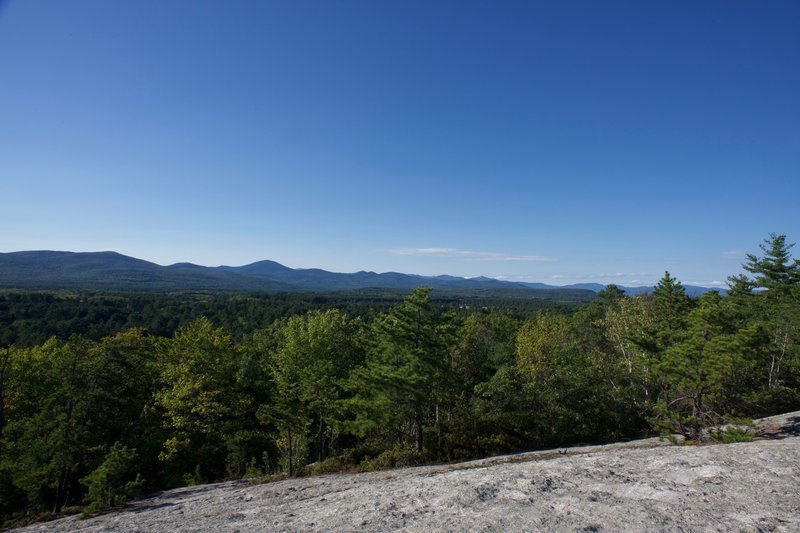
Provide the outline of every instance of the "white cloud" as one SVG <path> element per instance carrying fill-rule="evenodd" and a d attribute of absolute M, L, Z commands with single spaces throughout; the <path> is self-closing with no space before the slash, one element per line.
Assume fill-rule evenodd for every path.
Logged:
<path fill-rule="evenodd" d="M 629 274 L 618 272 L 613 273 L 598 273 L 582 274 L 571 276 L 570 277 L 574 279 L 578 279 L 593 280 L 599 279 L 618 278 L 634 276 L 638 276 L 641 274 Z"/>
<path fill-rule="evenodd" d="M 723 286 L 727 283 L 717 280 L 713 280 L 711 281 L 691 281 L 683 282 L 684 285 L 689 285 L 705 287 L 714 287 Z"/>
<path fill-rule="evenodd" d="M 557 259 L 545 256 L 531 255 L 518 255 L 490 252 L 481 252 L 461 250 L 453 248 L 441 248 L 434 247 L 430 248 L 413 248 L 391 249 L 385 250 L 394 255 L 453 258 L 464 259 L 470 261 L 506 261 L 543 262 L 556 262 Z"/>
<path fill-rule="evenodd" d="M 514 274 L 510 275 L 502 274 L 488 274 L 484 277 L 487 277 L 503 281 L 526 282 L 539 282 L 542 280 L 535 276 L 528 274 Z"/>
<path fill-rule="evenodd" d="M 720 256 L 723 260 L 730 261 L 743 261 L 747 253 L 743 251 L 725 251 L 720 254 Z"/>

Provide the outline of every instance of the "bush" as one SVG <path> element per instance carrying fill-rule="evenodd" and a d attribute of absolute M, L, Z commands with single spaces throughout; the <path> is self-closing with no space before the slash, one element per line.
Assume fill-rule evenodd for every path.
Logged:
<path fill-rule="evenodd" d="M 321 461 L 308 466 L 307 470 L 309 473 L 314 475 L 336 473 L 351 470 L 353 466 L 345 456 L 338 455 L 329 457 Z"/>
<path fill-rule="evenodd" d="M 382 470 L 401 467 L 414 466 L 422 463 L 422 457 L 416 453 L 412 445 L 397 445 L 392 449 L 384 452 L 372 459 L 366 460 L 359 465 L 359 469 L 363 471 L 371 471 Z"/>
<path fill-rule="evenodd" d="M 139 494 L 144 482 L 138 473 L 134 474 L 137 458 L 135 449 L 128 448 L 117 442 L 112 447 L 98 468 L 79 481 L 89 489 L 86 498 L 87 507 L 83 511 L 84 516 L 116 506 L 126 502 Z"/>
<path fill-rule="evenodd" d="M 260 477 L 269 471 L 269 453 L 264 451 L 269 445 L 269 440 L 267 435 L 259 431 L 239 431 L 226 438 L 226 446 L 228 450 L 226 461 L 226 479 L 235 479 Z"/>
<path fill-rule="evenodd" d="M 712 440 L 723 443 L 751 442 L 756 434 L 756 428 L 751 419 L 737 418 L 733 418 L 727 417 L 726 424 L 717 428 L 710 430 L 709 434 Z"/>
<path fill-rule="evenodd" d="M 735 427 L 730 427 L 728 428 L 720 428 L 719 430 L 711 431 L 710 434 L 712 440 L 726 444 L 740 442 L 752 442 L 754 438 L 752 431 L 746 429 Z"/>

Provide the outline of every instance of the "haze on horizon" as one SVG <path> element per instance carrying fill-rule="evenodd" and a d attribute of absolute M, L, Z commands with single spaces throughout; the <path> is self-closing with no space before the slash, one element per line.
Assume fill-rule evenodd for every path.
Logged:
<path fill-rule="evenodd" d="M 0 3 L 0 252 L 41 249 L 81 251 L 112 250 L 165 265 L 183 261 L 212 266 L 270 259 L 294 268 L 482 276 L 559 285 L 586 282 L 649 285 L 668 271 L 689 285 L 720 286 L 771 231 L 800 242 L 800 192 L 800 31 L 800 4 L 793 2 L 614 3 L 454 2 L 192 2 L 8 1 Z"/>

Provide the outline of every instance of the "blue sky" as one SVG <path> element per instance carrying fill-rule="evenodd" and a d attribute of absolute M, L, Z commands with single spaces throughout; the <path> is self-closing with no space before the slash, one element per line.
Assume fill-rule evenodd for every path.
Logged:
<path fill-rule="evenodd" d="M 770 232 L 786 233 L 791 243 L 800 239 L 800 2 L 651 2 L 177 1 L 0 0 L 0 251 L 47 249 L 82 251 L 113 250 L 159 263 L 242 264 L 269 258 L 292 267 L 485 276 L 560 284 L 579 282 L 650 284 L 668 270 L 686 283 L 712 285 L 739 271 L 745 251 L 754 252 Z"/>

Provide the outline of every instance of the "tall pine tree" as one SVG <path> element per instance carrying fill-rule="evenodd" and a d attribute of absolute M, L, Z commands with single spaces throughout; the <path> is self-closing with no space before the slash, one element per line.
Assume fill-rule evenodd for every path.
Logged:
<path fill-rule="evenodd" d="M 373 333 L 374 344 L 367 356 L 366 365 L 356 369 L 350 377 L 349 385 L 356 395 L 349 403 L 356 415 L 351 428 L 359 435 L 382 434 L 390 440 L 406 442 L 410 436 L 417 454 L 423 452 L 424 428 L 436 416 L 437 398 L 445 367 L 445 348 L 439 334 L 439 322 L 431 307 L 428 287 L 421 287 L 414 290 L 388 314 L 375 321 Z"/>

